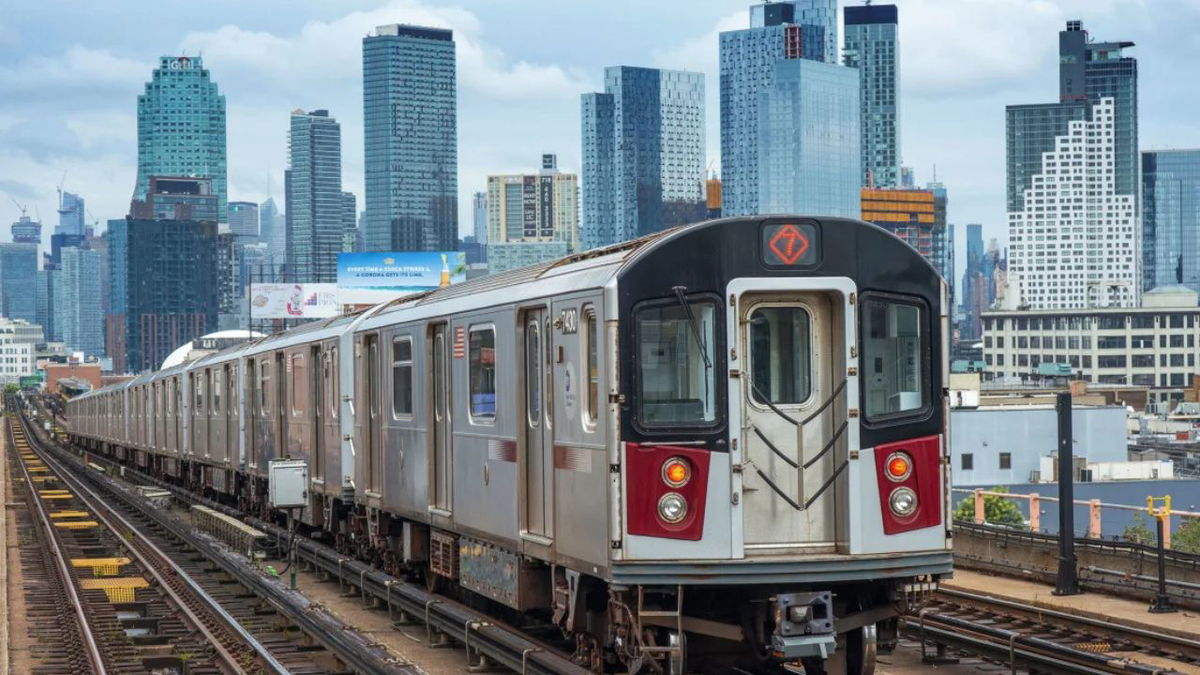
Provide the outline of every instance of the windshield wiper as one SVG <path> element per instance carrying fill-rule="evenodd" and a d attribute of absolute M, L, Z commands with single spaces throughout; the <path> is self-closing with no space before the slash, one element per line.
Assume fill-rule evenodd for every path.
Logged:
<path fill-rule="evenodd" d="M 685 296 L 686 286 L 674 286 L 673 290 L 688 319 L 694 339 L 700 349 L 700 353 L 705 365 L 706 369 L 711 369 L 712 365 L 706 350 L 706 346 L 702 340 L 701 335 L 700 328 L 692 309 Z"/>

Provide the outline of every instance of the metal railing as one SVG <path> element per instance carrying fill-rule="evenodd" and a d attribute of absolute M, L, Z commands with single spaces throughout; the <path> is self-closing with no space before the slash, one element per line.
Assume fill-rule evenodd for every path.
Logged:
<path fill-rule="evenodd" d="M 1141 513 L 1164 522 L 1164 547 L 1170 549 L 1173 518 L 1178 517 L 1180 526 L 1191 519 L 1200 518 L 1200 512 L 1165 509 L 1150 510 L 1147 506 L 1136 506 L 1125 504 L 1106 503 L 1096 499 L 1085 500 L 1075 499 L 1073 505 L 1088 507 L 1088 524 L 1086 537 L 1092 539 L 1102 539 L 1102 516 L 1104 509 Z M 1025 528 L 1032 532 L 1041 532 L 1041 511 L 1040 506 L 1042 502 L 1057 504 L 1060 500 L 1056 497 L 1041 495 L 1037 493 L 1022 494 L 978 489 L 953 488 L 950 492 L 971 496 L 973 500 L 973 520 L 975 524 L 986 525 L 986 497 L 997 497 L 1016 502 L 1026 502 L 1029 515 Z"/>

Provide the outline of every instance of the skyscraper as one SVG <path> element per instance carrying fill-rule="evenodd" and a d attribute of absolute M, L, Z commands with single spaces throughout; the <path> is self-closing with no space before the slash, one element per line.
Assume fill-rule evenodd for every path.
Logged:
<path fill-rule="evenodd" d="M 964 340 L 974 340 L 982 337 L 981 324 L 981 313 L 990 307 L 989 281 L 985 267 L 985 253 L 981 224 L 966 224 L 966 253 L 965 268 L 960 289 L 961 308 L 964 319 L 959 325 L 960 337 Z"/>
<path fill-rule="evenodd" d="M 86 208 L 84 199 L 78 195 L 68 192 L 61 192 L 60 204 L 58 210 L 59 222 L 54 231 L 55 234 L 61 234 L 77 236 L 82 238 L 85 234 L 85 222 Z"/>
<path fill-rule="evenodd" d="M 750 7 L 752 28 L 783 24 L 799 24 L 803 29 L 803 39 L 811 44 L 804 47 L 808 53 L 805 57 L 830 63 L 838 63 L 837 0 L 791 0 L 782 2 L 766 2 Z"/>
<path fill-rule="evenodd" d="M 1136 61 L 1122 53 L 1132 42 L 1091 42 L 1080 21 L 1072 20 L 1059 35 L 1059 103 L 1007 107 L 1007 194 L 1011 251 L 1008 270 L 1009 283 L 1019 289 L 1021 302 L 1038 309 L 1137 305 L 1144 280 L 1141 240 L 1144 236 L 1138 208 L 1136 86 Z"/>
<path fill-rule="evenodd" d="M 37 319 L 37 304 L 38 290 L 37 286 L 38 248 L 36 243 L 0 243 L 0 315 L 12 319 L 21 319 L 34 324 Z"/>
<path fill-rule="evenodd" d="M 582 94 L 582 164 L 583 222 L 580 247 L 586 249 L 612 244 L 682 224 L 704 219 L 705 150 L 704 145 L 704 77 L 699 73 L 620 66 L 605 69 L 605 92 Z"/>
<path fill-rule="evenodd" d="M 849 6 L 844 9 L 845 37 L 844 64 L 860 70 L 861 117 L 863 186 L 896 187 L 901 185 L 901 162 L 900 141 L 898 12 L 895 5 L 868 5 L 862 6 Z"/>
<path fill-rule="evenodd" d="M 41 244 L 41 233 L 42 227 L 41 223 L 23 214 L 19 219 L 11 225 L 11 231 L 12 241 L 16 243 L 35 244 Z"/>
<path fill-rule="evenodd" d="M 488 242 L 488 192 L 475 192 L 473 195 L 473 235 L 477 243 L 484 244 Z"/>
<path fill-rule="evenodd" d="M 280 214 L 277 206 L 272 197 L 268 197 L 260 206 L 259 210 L 260 232 L 260 240 L 267 245 L 267 256 L 277 264 L 282 263 L 286 258 L 286 228 L 284 215 Z"/>
<path fill-rule="evenodd" d="M 1158 286 L 1185 285 L 1200 293 L 1200 150 L 1169 150 L 1142 153 L 1143 275 L 1143 290 L 1147 291 Z"/>
<path fill-rule="evenodd" d="M 135 199 L 145 199 L 152 176 L 201 177 L 211 178 L 217 201 L 218 218 L 225 222 L 227 203 L 226 114 L 225 100 L 203 65 L 201 57 L 164 56 L 138 100 L 138 175 L 134 195 Z"/>
<path fill-rule="evenodd" d="M 289 138 L 289 168 L 285 174 L 287 239 L 287 265 L 296 282 L 336 282 L 337 254 L 342 250 L 343 232 L 343 199 L 341 187 L 341 144 L 340 125 L 324 109 L 306 113 L 299 110 L 292 112 Z"/>
<path fill-rule="evenodd" d="M 240 237 L 245 237 L 256 241 L 259 236 L 259 205 L 253 202 L 238 201 L 229 203 L 228 223 L 233 234 Z"/>
<path fill-rule="evenodd" d="M 344 191 L 341 195 L 341 252 L 353 252 L 357 250 L 357 199 L 353 193 Z"/>
<path fill-rule="evenodd" d="M 833 27 L 797 24 L 797 10 L 803 17 L 805 8 L 825 6 L 820 0 L 798 3 L 786 2 L 757 5 L 750 7 L 750 28 L 720 33 L 720 112 L 723 216 L 736 216 L 761 213 L 759 172 L 762 165 L 759 160 L 760 94 L 771 88 L 777 70 L 775 65 L 777 61 L 801 59 L 834 63 L 826 58 L 829 47 L 826 37 L 832 32 L 836 42 L 836 13 Z M 801 67 L 793 66 L 788 72 L 795 73 Z"/>
<path fill-rule="evenodd" d="M 129 218 L 108 221 L 108 245 L 111 301 L 106 327 L 108 355 L 113 358 L 115 372 L 140 372 L 159 368 L 164 358 L 180 345 L 215 329 L 219 304 L 217 260 L 217 224 L 213 222 L 166 220 L 143 220 Z"/>
<path fill-rule="evenodd" d="M 453 250 L 457 242 L 457 126 L 455 41 L 451 30 L 397 24 L 378 26 L 375 35 L 363 38 L 363 64 L 364 92 L 366 251 Z"/>
<path fill-rule="evenodd" d="M 101 286 L 97 282 L 101 274 L 100 253 L 79 246 L 62 249 L 61 269 L 57 271 L 56 288 L 61 288 L 63 301 L 57 308 L 57 319 L 61 324 L 62 339 L 68 350 L 84 352 L 88 356 L 99 356 L 104 354 L 104 315 L 101 308 Z"/>
<path fill-rule="evenodd" d="M 489 270 L 493 273 L 564 256 L 579 247 L 578 196 L 578 177 L 574 174 L 559 172 L 553 155 L 544 155 L 543 168 L 538 174 L 488 175 L 487 205 L 488 229 L 487 233 Z"/>
<path fill-rule="evenodd" d="M 861 213 L 860 194 L 858 71 L 838 65 L 803 59 L 783 59 L 775 62 L 773 81 L 760 92 L 758 107 L 758 207 L 760 213 L 800 213 L 859 218 Z"/>

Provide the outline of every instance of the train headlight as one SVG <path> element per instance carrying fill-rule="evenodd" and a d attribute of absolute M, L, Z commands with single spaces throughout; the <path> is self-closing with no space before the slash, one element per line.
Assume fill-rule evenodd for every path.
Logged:
<path fill-rule="evenodd" d="M 891 510 L 896 516 L 903 517 L 911 516 L 916 511 L 918 501 L 915 492 L 909 488 L 905 487 L 901 487 L 892 491 L 889 497 L 889 506 Z"/>
<path fill-rule="evenodd" d="M 885 470 L 888 478 L 895 482 L 900 482 L 908 478 L 912 472 L 912 462 L 911 458 L 907 453 L 901 452 L 893 452 L 887 458 L 885 465 Z"/>
<path fill-rule="evenodd" d="M 658 513 L 660 518 L 664 521 L 671 524 L 675 524 L 680 522 L 686 517 L 688 509 L 687 503 L 683 496 L 677 493 L 670 492 L 663 495 L 658 502 Z"/>
<path fill-rule="evenodd" d="M 668 485 L 675 488 L 681 487 L 689 481 L 691 476 L 691 468 L 687 461 L 680 457 L 672 457 L 665 462 L 662 467 L 662 480 Z"/>

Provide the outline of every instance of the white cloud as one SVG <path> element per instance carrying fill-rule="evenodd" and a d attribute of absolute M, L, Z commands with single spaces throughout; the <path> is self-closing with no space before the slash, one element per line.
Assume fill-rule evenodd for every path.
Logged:
<path fill-rule="evenodd" d="M 10 66 L 0 67 L 0 90 L 5 92 L 6 97 L 18 97 L 57 92 L 64 96 L 72 95 L 77 96 L 85 91 L 110 93 L 113 87 L 127 88 L 139 86 L 146 73 L 147 67 L 145 63 L 115 55 L 108 50 L 92 49 L 76 44 L 59 57 L 36 57 Z"/>

